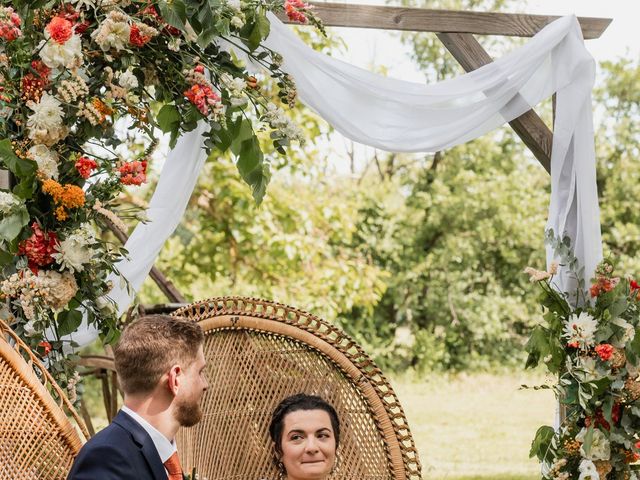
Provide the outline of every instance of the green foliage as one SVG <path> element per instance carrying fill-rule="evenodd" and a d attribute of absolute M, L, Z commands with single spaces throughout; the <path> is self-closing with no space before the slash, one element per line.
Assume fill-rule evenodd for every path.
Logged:
<path fill-rule="evenodd" d="M 544 265 L 544 232 L 549 196 L 549 177 L 507 127 L 479 139 L 436 155 L 399 155 L 379 153 L 367 160 L 367 166 L 347 176 L 331 174 L 332 154 L 321 149 L 321 142 L 288 150 L 289 158 L 266 155 L 263 160 L 273 178 L 262 205 L 258 209 L 233 169 L 238 167 L 243 177 L 257 169 L 251 156 L 235 165 L 227 157 L 207 166 L 183 223 L 163 252 L 159 266 L 193 299 L 232 294 L 268 297 L 310 310 L 344 327 L 384 368 L 396 370 L 467 369 L 503 365 L 521 365 L 529 354 L 530 366 L 551 354 L 551 363 L 560 369 L 556 331 L 538 331 L 536 341 L 523 348 L 541 310 L 522 270 L 527 265 Z M 640 149 L 639 64 L 623 60 L 604 64 L 600 87 L 595 93 L 596 122 L 603 120 L 597 132 L 598 181 L 605 244 L 619 260 L 617 270 L 640 273 L 640 211 L 635 200 L 640 197 Z M 406 34 L 405 41 L 414 48 L 416 60 L 431 82 L 462 73 L 434 36 Z M 293 116 L 310 140 L 322 137 L 329 128 L 305 109 L 294 109 Z M 497 6 L 492 2 L 459 2 L 431 4 L 427 7 L 483 9 Z M 560 306 L 548 305 L 547 327 L 559 328 Z M 166 301 L 148 282 L 144 290 L 143 302 Z M 488 47 L 492 53 L 512 47 L 510 40 L 496 39 Z M 333 37 L 317 49 L 337 48 Z M 226 147 L 240 153 L 242 144 L 229 142 Z M 499 2 L 497 9 L 517 6 L 517 2 Z M 318 41 L 303 30 L 306 41 Z M 615 313 L 622 306 L 606 306 Z"/>

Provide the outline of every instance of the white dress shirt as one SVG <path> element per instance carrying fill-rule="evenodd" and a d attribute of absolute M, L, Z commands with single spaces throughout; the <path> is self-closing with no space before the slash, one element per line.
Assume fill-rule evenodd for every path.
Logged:
<path fill-rule="evenodd" d="M 177 448 L 174 441 L 169 441 L 166 436 L 165 436 L 138 414 L 126 406 L 122 406 L 121 410 L 134 419 L 150 436 L 163 464 L 177 451 Z"/>

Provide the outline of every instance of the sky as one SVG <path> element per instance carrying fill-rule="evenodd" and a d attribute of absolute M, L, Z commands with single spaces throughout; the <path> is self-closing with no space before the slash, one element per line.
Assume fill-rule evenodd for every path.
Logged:
<path fill-rule="evenodd" d="M 574 14 L 578 16 L 612 18 L 613 20 L 600 38 L 586 41 L 586 46 L 598 63 L 605 60 L 615 60 L 622 57 L 639 59 L 640 55 L 640 35 L 638 31 L 638 18 L 640 18 L 640 0 L 528 0 L 515 9 L 507 10 L 511 13 L 558 15 Z M 400 41 L 398 32 L 370 29 L 334 27 L 330 29 L 343 38 L 347 47 L 345 51 L 333 53 L 335 56 L 360 67 L 368 69 L 382 66 L 386 67 L 389 76 L 422 83 L 426 81 L 424 76 L 418 69 L 410 57 L 408 48 Z M 333 133 L 328 146 L 336 156 L 332 162 L 337 174 L 347 174 L 346 148 L 352 144 L 338 133 Z M 354 149 L 357 163 L 361 164 L 373 154 L 373 148 L 355 144 Z M 343 3 L 357 3 L 375 5 L 383 5 L 387 3 L 383 0 L 349 0 Z"/>

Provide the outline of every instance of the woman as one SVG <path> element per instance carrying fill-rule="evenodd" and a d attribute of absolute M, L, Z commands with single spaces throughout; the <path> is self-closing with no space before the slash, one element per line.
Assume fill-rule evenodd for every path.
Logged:
<path fill-rule="evenodd" d="M 339 445 L 340 431 L 339 420 L 335 409 L 327 402 L 320 397 L 301 393 L 285 398 L 274 411 L 270 427 L 270 434 L 273 444 L 276 462 L 280 473 L 280 478 L 290 480 L 323 480 L 328 478 L 336 466 L 336 451 Z"/>

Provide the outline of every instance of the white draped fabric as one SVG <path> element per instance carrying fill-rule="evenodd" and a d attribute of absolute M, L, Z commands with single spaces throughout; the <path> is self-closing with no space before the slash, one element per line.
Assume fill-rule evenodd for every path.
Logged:
<path fill-rule="evenodd" d="M 557 94 L 551 174 L 552 187 L 548 226 L 571 237 L 577 257 L 585 267 L 585 279 L 587 283 L 602 255 L 598 203 L 595 176 L 595 157 L 591 105 L 591 94 L 595 71 L 594 60 L 585 48 L 579 24 L 574 16 L 560 18 L 547 26 L 522 47 L 477 70 L 443 82 L 427 85 L 384 77 L 314 51 L 303 43 L 287 26 L 271 15 L 271 32 L 265 46 L 282 54 L 285 60 L 283 68 L 295 78 L 300 99 L 345 136 L 357 142 L 394 152 L 435 152 L 472 140 L 517 117 L 553 94 Z M 193 131 L 181 138 L 177 146 L 169 155 L 150 205 L 149 214 L 150 223 L 138 225 L 126 245 L 131 256 L 117 266 L 136 291 L 142 285 L 163 245 L 181 219 L 204 161 L 201 131 Z M 124 288 L 118 287 L 111 294 L 122 313 L 130 303 L 131 297 Z M 559 288 L 569 287 L 566 272 L 560 275 Z M 553 259 L 548 251 L 548 263 Z"/>

